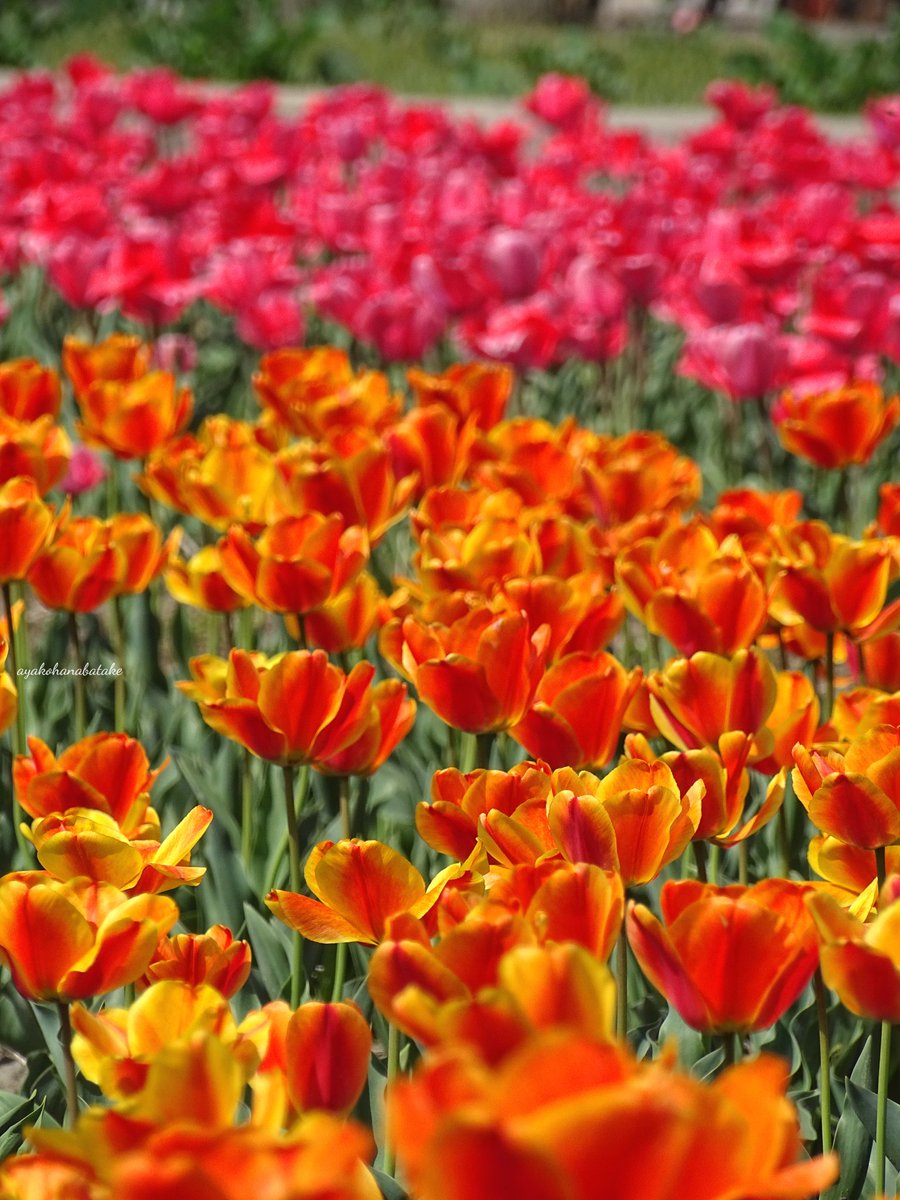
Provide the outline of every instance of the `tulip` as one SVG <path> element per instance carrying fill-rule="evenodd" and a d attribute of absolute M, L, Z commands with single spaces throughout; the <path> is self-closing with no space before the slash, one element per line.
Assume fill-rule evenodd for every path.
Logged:
<path fill-rule="evenodd" d="M 452 411 L 462 426 L 471 416 L 479 430 L 489 431 L 502 420 L 513 386 L 513 373 L 506 365 L 476 363 L 455 363 L 439 375 L 430 375 L 418 369 L 408 370 L 407 377 L 417 404 L 422 407 L 439 405 Z"/>
<path fill-rule="evenodd" d="M 389 1138 L 396 1140 L 401 1166 L 420 1200 L 488 1200 L 499 1195 L 514 1195 L 521 1200 L 607 1200 L 630 1195 L 656 1200 L 685 1195 L 697 1200 L 723 1200 L 728 1196 L 775 1196 L 795 1200 L 815 1196 L 838 1176 L 836 1156 L 805 1159 L 797 1116 L 785 1099 L 789 1073 L 781 1060 L 768 1055 L 730 1069 L 708 1084 L 663 1064 L 636 1063 L 622 1046 L 604 1045 L 582 1034 L 547 1031 L 532 1037 L 493 1070 L 466 1046 L 449 1047 L 422 1064 L 412 1078 L 397 1082 L 388 1099 Z"/>
<path fill-rule="evenodd" d="M 102 994 L 135 981 L 146 971 L 160 938 L 170 929 L 179 915 L 175 903 L 164 897 L 145 895 L 130 898 L 112 885 L 77 879 L 59 883 L 40 871 L 6 875 L 0 882 L 0 960 L 10 969 L 16 990 L 31 1000 L 64 1002 Z"/>
<path fill-rule="evenodd" d="M 129 839 L 151 836 L 159 831 L 158 817 L 150 806 L 150 791 L 166 764 L 152 771 L 141 743 L 123 734 L 97 733 L 69 747 L 57 758 L 40 738 L 34 737 L 27 739 L 31 757 L 19 756 L 14 760 L 14 782 L 17 802 L 32 819 L 38 820 L 74 809 L 95 811 L 110 816 Z"/>
<path fill-rule="evenodd" d="M 627 759 L 602 779 L 568 770 L 556 772 L 553 777 L 555 792 L 548 804 L 549 826 L 563 857 L 572 862 L 587 862 L 619 872 L 626 887 L 651 881 L 670 862 L 678 857 L 695 835 L 700 821 L 703 783 L 697 782 L 682 796 L 671 770 L 663 763 Z"/>
<path fill-rule="evenodd" d="M 368 557 L 368 540 L 364 531 L 356 526 L 346 527 L 337 513 L 327 517 L 311 512 L 302 517 L 287 517 L 269 526 L 255 543 L 240 526 L 233 526 L 217 546 L 223 575 L 230 587 L 247 599 L 270 611 L 303 615 L 324 605 L 328 599 L 352 583 L 366 564 Z"/>
<path fill-rule="evenodd" d="M 43 416 L 48 416 L 54 420 L 58 418 L 61 401 L 61 391 L 59 377 L 55 371 L 40 364 L 35 359 L 26 358 L 0 362 L 0 411 L 20 422 L 33 422 Z"/>
<path fill-rule="evenodd" d="M 110 450 L 118 459 L 144 458 L 167 443 L 187 424 L 193 408 L 193 397 L 188 388 L 177 388 L 175 377 L 169 372 L 153 371 L 129 382 L 97 380 L 81 395 L 76 394 L 82 418 L 76 425 L 78 433 L 87 444 Z"/>
<path fill-rule="evenodd" d="M 305 617 L 305 634 L 310 645 L 320 648 L 333 655 L 363 648 L 383 618 L 381 608 L 384 597 L 374 577 L 364 570 L 356 576 L 352 583 L 329 598 L 322 607 L 311 611 Z M 285 619 L 289 632 L 299 637 L 299 622 L 293 627 L 294 618 L 288 614 Z"/>
<path fill-rule="evenodd" d="M 19 477 L 0 484 L 0 584 L 6 585 L 11 581 L 24 579 L 34 560 L 50 539 L 54 527 L 53 512 L 42 500 L 36 481 L 27 477 Z"/>
<path fill-rule="evenodd" d="M 8 416 L 0 410 L 0 486 L 20 475 L 34 479 L 42 496 L 57 485 L 66 472 L 71 458 L 71 443 L 67 433 L 47 414 L 29 422 L 20 421 Z"/>
<path fill-rule="evenodd" d="M 239 992 L 249 977 L 252 957 L 249 941 L 237 940 L 226 926 L 213 925 L 204 934 L 177 934 L 161 940 L 144 976 L 138 982 L 139 988 L 146 988 L 162 980 L 177 980 L 196 988 L 202 984 L 214 988 L 222 997 L 229 998 Z"/>
<path fill-rule="evenodd" d="M 693 1028 L 706 1032 L 742 1034 L 771 1027 L 808 985 L 818 961 L 815 937 L 802 909 L 803 895 L 810 887 L 776 880 L 748 887 L 719 888 L 689 880 L 665 884 L 660 895 L 664 926 L 642 905 L 629 904 L 627 922 L 629 941 L 643 972 Z"/>
<path fill-rule="evenodd" d="M 285 1032 L 286 1093 L 296 1112 L 322 1110 L 345 1116 L 352 1110 L 367 1083 L 372 1041 L 368 1023 L 356 1006 L 348 1003 L 327 1003 L 310 1002 L 300 1007 L 289 1019 Z"/>
<path fill-rule="evenodd" d="M 485 606 L 477 609 L 449 626 L 423 625 L 411 617 L 389 622 L 381 632 L 381 649 L 386 658 L 415 684 L 421 700 L 449 725 L 466 732 L 483 733 L 512 728 L 523 719 L 536 692 L 544 666 L 549 630 L 543 626 L 533 633 L 526 618 L 520 615 L 496 615 Z"/>
<path fill-rule="evenodd" d="M 62 491 L 71 496 L 77 496 L 94 489 L 106 478 L 107 472 L 97 455 L 81 444 L 74 446 L 69 467 L 59 484 Z"/>
<path fill-rule="evenodd" d="M 214 612 L 231 613 L 250 606 L 251 601 L 237 591 L 226 581 L 221 553 L 218 546 L 209 545 L 203 547 L 187 561 L 175 556 L 169 562 L 165 571 L 165 584 L 170 593 L 179 603 Z"/>
<path fill-rule="evenodd" d="M 324 774 L 344 776 L 353 775 L 366 777 L 375 774 L 413 727 L 417 705 L 407 694 L 406 686 L 396 680 L 384 680 L 371 688 L 368 720 L 356 739 L 335 755 L 321 758 L 316 765 L 318 770 Z"/>
<path fill-rule="evenodd" d="M 886 400 L 881 389 L 874 384 L 862 382 L 829 392 L 795 395 L 791 392 L 784 393 L 773 411 L 773 417 L 779 438 L 787 450 L 825 469 L 839 469 L 851 464 L 864 464 L 869 462 L 876 448 L 890 433 L 900 418 L 900 395 Z"/>
<path fill-rule="evenodd" d="M 576 653 L 565 656 L 549 669 L 540 681 L 530 708 L 510 733 L 533 757 L 547 761 L 552 768 L 568 766 L 578 770 L 588 767 L 602 767 L 613 757 L 620 735 L 626 709 L 637 691 L 642 675 L 639 667 L 628 673 L 611 655 L 601 652 L 593 655 Z"/>
<path fill-rule="evenodd" d="M 436 902 L 440 893 L 440 886 L 427 889 L 419 872 L 397 852 L 379 842 L 348 839 L 339 842 L 321 842 L 313 851 L 305 864 L 305 881 L 317 900 L 292 892 L 273 890 L 266 899 L 267 906 L 284 922 L 311 940 L 323 943 L 358 942 L 375 946 L 384 936 L 389 919 L 397 914 L 409 912 L 416 916 L 424 915 Z"/>
<path fill-rule="evenodd" d="M 852 741 L 845 752 L 809 750 L 798 744 L 793 752 L 796 765 L 792 775 L 795 793 L 819 830 L 860 849 L 878 851 L 900 839 L 900 727 L 885 725 L 875 727 Z"/>

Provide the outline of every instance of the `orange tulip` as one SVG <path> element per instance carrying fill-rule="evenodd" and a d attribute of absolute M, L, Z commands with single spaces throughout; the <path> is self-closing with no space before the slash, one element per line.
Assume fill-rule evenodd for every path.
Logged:
<path fill-rule="evenodd" d="M 437 771 L 432 779 L 430 802 L 419 802 L 416 811 L 416 830 L 426 843 L 433 848 L 462 862 L 467 859 L 477 844 L 480 818 L 496 809 L 509 817 L 524 804 L 531 802 L 544 803 L 550 794 L 551 783 L 549 773 L 532 763 L 518 764 L 508 772 L 481 770 L 465 774 L 453 768 Z"/>
<path fill-rule="evenodd" d="M 900 913 L 900 901 L 896 900 L 879 907 L 878 916 L 869 924 L 865 924 L 845 911 L 832 896 L 819 893 L 809 896 L 807 903 L 822 942 L 820 951 L 822 972 L 826 985 L 837 993 L 843 1005 L 858 1016 L 894 1024 L 900 1022 Z"/>
<path fill-rule="evenodd" d="M 826 469 L 836 469 L 852 464 L 866 464 L 876 448 L 890 433 L 900 418 L 900 395 L 886 399 L 881 388 L 872 383 L 858 382 L 829 392 L 804 394 L 782 393 L 773 414 L 777 433 L 782 444 L 788 451 Z"/>
<path fill-rule="evenodd" d="M 362 649 L 381 621 L 381 608 L 384 598 L 375 578 L 366 571 L 359 573 L 351 583 L 329 598 L 323 606 L 306 614 L 305 631 L 309 643 L 332 654 L 340 654 L 352 649 Z M 289 632 L 299 635 L 299 622 L 294 630 L 295 617 L 288 615 L 285 619 Z"/>
<path fill-rule="evenodd" d="M 894 692 L 900 690 L 900 632 L 891 632 L 866 643 L 864 649 L 866 680 L 873 686 L 887 692 Z"/>
<path fill-rule="evenodd" d="M 334 755 L 320 757 L 315 766 L 322 774 L 370 776 L 382 766 L 413 727 L 417 707 L 415 701 L 408 697 L 406 685 L 396 680 L 385 680 L 373 686 L 369 692 L 368 719 L 356 739 Z"/>
<path fill-rule="evenodd" d="M 474 609 L 450 626 L 424 625 L 412 617 L 390 621 L 382 630 L 380 642 L 383 655 L 415 685 L 421 699 L 446 723 L 465 732 L 483 733 L 507 729 L 518 724 L 524 717 L 534 697 L 544 669 L 549 630 L 543 626 L 533 633 L 526 617 L 516 614 L 497 616 L 487 605 Z"/>
<path fill-rule="evenodd" d="M 63 366 L 77 396 L 85 396 L 93 384 L 101 382 L 131 383 L 148 373 L 150 359 L 150 348 L 134 335 L 114 333 L 103 341 L 95 344 L 83 342 L 71 335 L 65 336 L 62 353 Z"/>
<path fill-rule="evenodd" d="M 225 998 L 213 988 L 202 984 L 193 986 L 182 981 L 170 980 L 155 983 L 127 1008 L 106 1008 L 95 1014 L 80 1004 L 72 1006 L 71 1017 L 74 1034 L 72 1046 L 73 1057 L 82 1073 L 110 1099 L 126 1099 L 145 1088 L 152 1061 L 164 1048 L 211 1033 L 230 1046 L 236 1057 L 255 1063 L 255 1051 L 251 1045 L 240 1046 L 235 1021 Z"/>
<path fill-rule="evenodd" d="M 44 605 L 73 612 L 86 612 L 97 608 L 114 595 L 143 591 L 164 568 L 169 556 L 177 545 L 180 533 L 177 529 L 164 541 L 160 529 L 147 517 L 140 514 L 119 514 L 106 522 L 95 517 L 71 518 L 58 529 L 52 542 L 33 561 L 26 578 Z"/>
<path fill-rule="evenodd" d="M 10 728 L 16 718 L 18 699 L 17 689 L 9 673 L 4 670 L 8 652 L 8 640 L 5 634 L 6 622 L 0 632 L 0 735 Z"/>
<path fill-rule="evenodd" d="M 845 752 L 809 750 L 798 744 L 794 749 L 795 768 L 792 775 L 795 793 L 818 829 L 860 849 L 871 850 L 900 841 L 900 726 L 883 725 L 875 727 L 852 741 Z"/>
<path fill-rule="evenodd" d="M 171 595 L 180 603 L 214 612 L 230 613 L 249 606 L 250 599 L 240 594 L 227 582 L 223 570 L 222 557 L 218 546 L 209 545 L 203 547 L 187 561 L 173 555 L 165 570 L 165 584 Z"/>
<path fill-rule="evenodd" d="M 42 872 L 23 872 L 5 876 L 0 882 L 0 960 L 10 970 L 15 987 L 28 999 L 66 1001 L 99 995 L 135 981 L 145 972 L 160 938 L 171 928 L 178 916 L 177 906 L 166 897 L 143 895 L 130 898 L 111 885 L 79 879 L 58 883 Z"/>
<path fill-rule="evenodd" d="M 345 1116 L 352 1110 L 367 1083 L 372 1041 L 369 1025 L 358 1008 L 350 1003 L 329 1003 L 309 1002 L 296 1009 L 287 1023 L 285 1034 L 285 1081 L 291 1105 L 298 1112 L 322 1110 Z"/>
<path fill-rule="evenodd" d="M 166 763 L 151 772 L 146 754 L 139 742 L 122 733 L 97 733 L 72 745 L 57 758 L 40 738 L 29 737 L 28 744 L 32 757 L 18 756 L 14 762 L 14 781 L 17 801 L 30 817 L 37 820 L 74 809 L 90 810 L 109 815 L 129 839 L 151 836 L 160 829 L 158 817 L 150 806 L 150 791 Z"/>
<path fill-rule="evenodd" d="M 210 986 L 226 999 L 232 997 L 244 986 L 250 973 L 252 956 L 249 942 L 235 939 L 231 931 L 223 925 L 213 925 L 204 934 L 177 934 L 161 940 L 144 976 L 137 982 L 140 989 L 164 980 L 178 980 L 195 988 L 202 984 Z"/>
<path fill-rule="evenodd" d="M 316 511 L 324 514 L 339 513 L 347 524 L 365 528 L 372 546 L 377 545 L 389 528 L 403 517 L 410 503 L 415 484 L 414 477 L 398 480 L 395 475 L 389 450 L 380 437 L 363 427 L 353 430 L 345 429 L 334 432 L 326 443 L 299 442 L 279 451 L 275 458 L 276 482 L 268 514 L 271 520 Z"/>
<path fill-rule="evenodd" d="M 707 1084 L 673 1068 L 671 1061 L 637 1063 L 623 1046 L 602 1044 L 584 1035 L 551 1031 L 536 1034 L 493 1070 L 466 1047 L 452 1046 L 424 1061 L 411 1079 L 398 1080 L 388 1096 L 388 1136 L 397 1146 L 401 1166 L 419 1200 L 491 1200 L 506 1195 L 522 1200 L 614 1200 L 639 1196 L 643 1200 L 722 1200 L 739 1195 L 804 1200 L 824 1190 L 839 1174 L 836 1156 L 806 1160 L 797 1116 L 786 1098 L 789 1069 L 782 1060 L 768 1055 L 729 1069 Z"/>
<path fill-rule="evenodd" d="M 20 422 L 33 422 L 44 416 L 57 420 L 61 403 L 61 390 L 59 377 L 56 371 L 43 366 L 32 358 L 21 358 L 0 363 L 0 411 Z"/>
<path fill-rule="evenodd" d="M 850 906 L 862 893 L 877 883 L 878 867 L 874 851 L 859 848 L 834 837 L 821 835 L 809 839 L 808 860 L 813 872 L 847 894 L 845 908 Z M 887 876 L 900 875 L 900 845 L 885 847 L 885 861 Z"/>
<path fill-rule="evenodd" d="M 792 489 L 774 492 L 762 492 L 754 488 L 728 490 L 720 493 L 709 518 L 710 524 L 720 541 L 730 534 L 737 534 L 746 550 L 767 541 L 766 535 L 773 526 L 788 526 L 794 523 L 802 507 L 802 494 Z"/>
<path fill-rule="evenodd" d="M 889 482 L 882 485 L 879 490 L 879 496 L 880 500 L 876 522 L 878 530 L 884 535 L 896 537 L 900 536 L 900 483 L 893 483 Z"/>
<path fill-rule="evenodd" d="M 538 566 L 536 550 L 531 539 L 516 520 L 503 517 L 485 517 L 471 530 L 453 529 L 440 532 L 425 530 L 422 534 L 419 550 L 413 555 L 413 565 L 424 589 L 428 591 L 476 591 L 489 596 L 504 579 L 531 574 Z"/>
<path fill-rule="evenodd" d="M 180 682 L 176 686 L 198 702 L 203 720 L 218 732 L 240 743 L 257 756 L 283 765 L 317 764 L 334 758 L 358 740 L 369 723 L 372 702 L 370 684 L 375 670 L 369 663 L 359 662 L 348 675 L 330 663 L 322 650 L 289 652 L 269 659 L 234 648 L 226 662 L 211 656 L 190 660 L 195 682 Z"/>
<path fill-rule="evenodd" d="M 396 914 L 409 912 L 416 916 L 424 915 L 439 898 L 441 878 L 428 891 L 420 873 L 400 854 L 380 842 L 353 839 L 336 842 L 322 842 L 314 848 L 306 862 L 305 881 L 317 900 L 289 891 L 271 891 L 265 902 L 278 918 L 310 940 L 323 943 L 357 942 L 374 945 L 383 938 L 389 919 Z"/>
<path fill-rule="evenodd" d="M 755 757 L 770 753 L 774 736 L 765 730 L 765 724 L 774 708 L 777 692 L 775 672 L 763 654 L 754 648 L 739 652 L 730 658 L 699 652 L 688 659 L 679 659 L 669 663 L 663 671 L 652 673 L 647 680 L 651 714 L 660 732 L 674 745 L 682 749 L 693 749 L 705 746 L 716 747 L 723 733 L 734 731 L 745 733 L 754 740 Z"/>
<path fill-rule="evenodd" d="M 264 528 L 275 482 L 275 468 L 272 454 L 259 440 L 259 430 L 248 424 L 219 414 L 205 420 L 196 435 L 183 435 L 151 454 L 147 460 L 144 472 L 136 477 L 138 484 L 147 495 L 222 531 L 236 521 L 255 532 Z"/>
<path fill-rule="evenodd" d="M 629 942 L 644 973 L 691 1027 L 706 1032 L 747 1032 L 770 1028 L 808 985 L 818 961 L 816 938 L 803 908 L 803 897 L 812 887 L 781 880 L 768 880 L 753 887 L 716 887 L 691 880 L 665 883 L 660 900 L 665 926 L 642 905 L 629 904 L 627 920 Z"/>
<path fill-rule="evenodd" d="M 587 454 L 584 468 L 584 482 L 592 512 L 604 527 L 616 526 L 651 512 L 682 512 L 691 508 L 700 498 L 701 480 L 698 465 L 677 451 L 662 435 L 654 432 L 634 432 L 619 438 L 598 438 L 592 453 Z"/>
<path fill-rule="evenodd" d="M 21 475 L 35 480 L 41 495 L 45 494 L 60 481 L 68 468 L 72 450 L 69 436 L 62 427 L 55 424 L 53 418 L 47 414 L 27 423 L 8 416 L 0 410 L 0 486 Z"/>
<path fill-rule="evenodd" d="M 616 576 L 628 608 L 655 634 L 664 635 L 682 655 L 689 656 L 701 650 L 730 655 L 753 644 L 766 622 L 766 598 L 764 586 L 734 535 L 720 545 L 709 527 L 696 523 L 666 531 L 657 539 L 646 539 L 626 548 L 616 559 Z"/>
<path fill-rule="evenodd" d="M 79 435 L 86 444 L 107 449 L 120 459 L 143 458 L 162 447 L 185 427 L 193 410 L 193 396 L 188 388 L 177 386 L 174 374 L 162 371 L 152 371 L 131 381 L 97 380 L 85 391 L 75 395 L 83 418 L 75 423 Z"/>
<path fill-rule="evenodd" d="M 380 372 L 367 370 L 355 375 L 346 351 L 327 346 L 304 349 L 283 349 L 264 355 L 251 381 L 261 403 L 275 413 L 283 426 L 297 436 L 317 439 L 327 436 L 331 431 L 345 427 L 366 427 L 382 433 L 400 418 L 402 411 L 402 396 L 391 392 L 388 378 Z"/>
<path fill-rule="evenodd" d="M 768 602 L 770 616 L 788 629 L 804 625 L 815 631 L 830 633 L 841 631 L 857 636 L 883 614 L 892 573 L 892 560 L 890 546 L 882 541 L 873 540 L 857 542 L 831 532 L 826 526 L 810 522 L 796 533 L 788 556 L 774 562 Z"/>
<path fill-rule="evenodd" d="M 441 374 L 431 375 L 417 369 L 407 371 L 407 378 L 417 404 L 421 407 L 441 405 L 451 410 L 461 424 L 473 417 L 479 430 L 488 431 L 500 422 L 513 389 L 514 375 L 511 369 L 504 365 L 474 362 L 453 364 Z"/>
<path fill-rule="evenodd" d="M 0 585 L 24 578 L 34 560 L 50 539 L 54 525 L 53 511 L 42 501 L 36 482 L 29 477 L 19 477 L 0 484 Z"/>
<path fill-rule="evenodd" d="M 61 1162 L 78 1166 L 92 1185 L 90 1194 L 102 1200 L 182 1200 L 188 1195 L 230 1200 L 265 1194 L 267 1200 L 378 1200 L 378 1187 L 360 1159 L 372 1153 L 371 1137 L 360 1127 L 322 1112 L 303 1117 L 285 1134 L 252 1124 L 235 1126 L 233 1120 L 253 1064 L 238 1061 L 231 1045 L 209 1033 L 171 1045 L 164 1045 L 150 1063 L 145 1084 L 122 1109 L 89 1109 L 71 1131 L 33 1129 L 28 1136 L 39 1152 L 31 1163 L 51 1166 Z"/>
<path fill-rule="evenodd" d="M 42 818 L 34 823 L 30 834 L 39 863 L 58 880 L 86 879 L 108 883 L 134 895 L 167 891 L 181 885 L 197 886 L 207 871 L 205 867 L 190 867 L 190 853 L 212 821 L 213 813 L 208 809 L 197 805 L 162 842 L 145 837 L 135 840 L 128 840 L 111 816 L 101 812 L 75 808 L 65 813 Z"/>
<path fill-rule="evenodd" d="M 668 863 L 679 857 L 696 833 L 701 816 L 702 782 L 697 782 L 683 795 L 666 763 L 625 760 L 604 778 L 568 770 L 553 773 L 554 794 L 548 804 L 549 824 L 556 844 L 569 862 L 587 862 L 619 872 L 626 887 L 651 882 Z"/>
<path fill-rule="evenodd" d="M 415 496 L 420 498 L 432 487 L 460 484 L 469 471 L 478 433 L 473 417 L 461 423 L 454 412 L 440 404 L 433 404 L 426 407 L 413 409 L 394 424 L 385 436 L 392 455 L 395 471 L 399 477 L 414 477 L 416 481 Z"/>
<path fill-rule="evenodd" d="M 545 624 L 551 629 L 547 655 L 551 661 L 576 652 L 594 655 L 609 645 L 624 622 L 625 610 L 619 593 L 611 589 L 605 573 L 598 571 L 585 571 L 576 573 L 564 579 L 547 575 L 508 579 L 501 582 L 496 596 L 513 611 L 519 611 L 527 615 L 533 629 Z"/>
<path fill-rule="evenodd" d="M 603 767 L 615 753 L 627 707 L 636 693 L 643 674 L 638 667 L 628 673 L 613 656 L 600 652 L 595 654 L 573 653 L 565 656 L 547 671 L 538 685 L 532 704 L 520 722 L 509 732 L 533 757 L 547 761 L 552 768 L 569 766 L 577 770 L 587 767 Z"/>
<path fill-rule="evenodd" d="M 285 518 L 268 527 L 255 543 L 240 526 L 233 526 L 217 546 L 225 581 L 237 592 L 266 610 L 285 613 L 304 614 L 325 604 L 328 599 L 353 582 L 367 562 L 369 549 L 365 531 L 356 526 L 346 526 L 338 513 L 327 517 L 311 511 L 304 516 Z"/>

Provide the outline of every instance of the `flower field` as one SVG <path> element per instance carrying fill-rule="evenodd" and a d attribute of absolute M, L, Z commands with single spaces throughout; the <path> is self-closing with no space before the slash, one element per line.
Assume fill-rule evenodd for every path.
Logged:
<path fill-rule="evenodd" d="M 579 78 L 545 76 L 515 119 L 487 128 L 361 85 L 322 93 L 299 118 L 280 117 L 270 85 L 205 90 L 161 69 L 121 76 L 80 57 L 62 75 L 22 74 L 0 95 L 0 799 L 0 1046 L 23 1063 L 21 1089 L 0 1093 L 0 1200 L 638 1200 L 843 1200 L 896 1195 L 900 1161 L 900 861 L 900 396 L 900 101 L 873 102 L 864 138 L 829 142 L 810 113 L 733 82 L 713 85 L 709 127 L 674 147 L 607 127 L 603 108 Z"/>

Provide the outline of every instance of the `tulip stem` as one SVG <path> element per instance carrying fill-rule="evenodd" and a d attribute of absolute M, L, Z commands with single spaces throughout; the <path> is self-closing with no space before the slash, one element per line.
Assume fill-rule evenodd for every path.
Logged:
<path fill-rule="evenodd" d="M 892 1027 L 890 1022 L 884 1021 L 881 1025 L 881 1041 L 879 1066 L 876 1121 L 876 1194 L 880 1195 L 884 1194 L 885 1176 L 885 1136 L 888 1090 L 891 1056 L 891 1035 Z"/>
<path fill-rule="evenodd" d="M 305 614 L 295 613 L 298 629 L 297 640 L 297 644 L 300 650 L 308 650 L 308 645 Z"/>
<path fill-rule="evenodd" d="M 696 868 L 698 880 L 703 883 L 708 883 L 707 866 L 707 850 L 706 843 L 700 839 L 692 843 L 693 852 Z"/>
<path fill-rule="evenodd" d="M 78 1115 L 78 1095 L 75 1063 L 72 1054 L 72 1031 L 69 1006 L 68 1002 L 59 1001 L 57 1005 L 60 1030 L 60 1041 L 65 1069 L 65 1082 L 67 1106 L 67 1123 L 71 1128 L 75 1125 Z"/>
<path fill-rule="evenodd" d="M 738 843 L 738 881 L 741 886 L 748 886 L 749 878 L 749 848 L 748 841 L 745 839 Z"/>
<path fill-rule="evenodd" d="M 742 1061 L 743 1055 L 743 1049 L 739 1032 L 735 1031 L 732 1031 L 723 1033 L 722 1040 L 724 1055 L 723 1066 L 729 1067 Z"/>
<path fill-rule="evenodd" d="M 826 994 L 821 969 L 817 968 L 813 976 L 818 1026 L 820 1058 L 820 1100 L 822 1153 L 828 1154 L 832 1147 L 831 1114 L 830 1043 Z"/>
<path fill-rule="evenodd" d="M 489 769 L 494 736 L 491 732 L 481 733 L 476 735 L 476 763 L 477 769 L 484 770 Z"/>
<path fill-rule="evenodd" d="M 341 836 L 345 839 L 351 839 L 351 829 L 350 802 L 349 797 L 349 778 L 346 774 L 339 777 L 339 806 L 341 826 Z"/>
<path fill-rule="evenodd" d="M 623 921 L 618 941 L 616 959 L 617 1010 L 616 1033 L 621 1040 L 627 1039 L 628 1023 L 628 944 L 626 927 Z"/>
<path fill-rule="evenodd" d="M 83 665 L 83 655 L 76 612 L 72 611 L 69 615 L 69 630 L 71 643 L 75 664 L 74 684 L 75 696 L 75 734 L 76 740 L 80 740 L 85 736 L 86 728 L 86 698 L 84 676 L 80 672 Z"/>
<path fill-rule="evenodd" d="M 879 892 L 880 893 L 885 883 L 887 875 L 886 862 L 886 850 L 885 846 L 880 846 L 875 848 L 876 873 Z"/>
<path fill-rule="evenodd" d="M 834 703 L 835 679 L 834 648 L 834 633 L 829 631 L 826 635 L 825 666 L 825 698 L 823 718 L 826 722 L 831 719 Z"/>
<path fill-rule="evenodd" d="M 720 848 L 716 845 L 711 845 L 709 852 L 709 861 L 708 874 L 709 882 L 714 886 L 718 884 L 718 876 L 720 857 Z"/>
<path fill-rule="evenodd" d="M 333 1003 L 342 1002 L 347 956 L 347 942 L 341 942 L 336 945 L 335 968 L 331 999 Z"/>
<path fill-rule="evenodd" d="M 389 1090 L 399 1072 L 400 1035 L 398 1027 L 392 1022 L 388 1023 L 387 1070 L 387 1087 Z M 396 1157 L 394 1147 L 386 1143 L 384 1153 L 383 1170 L 388 1175 L 393 1176 L 396 1164 Z"/>
<path fill-rule="evenodd" d="M 254 609 L 252 605 L 248 605 L 240 610 L 238 620 L 238 635 L 240 643 L 240 648 L 252 653 L 254 647 L 254 624 L 253 619 Z"/>
<path fill-rule="evenodd" d="M 475 769 L 477 758 L 477 742 L 476 735 L 472 733 L 461 733 L 460 745 L 459 769 L 462 774 L 469 774 Z"/>
<path fill-rule="evenodd" d="M 301 884 L 300 854 L 297 809 L 294 796 L 294 768 L 284 764 L 283 769 L 285 803 L 288 831 L 288 843 L 290 870 L 290 889 L 295 893 L 299 893 Z M 294 942 L 291 981 L 291 1007 L 296 1010 L 300 1000 L 302 967 L 302 937 L 297 931 Z M 308 766 L 303 769 L 308 773 Z"/>
<path fill-rule="evenodd" d="M 355 836 L 365 836 L 366 828 L 366 812 L 370 789 L 370 779 L 365 776 L 357 777 L 356 796 L 352 811 L 351 832 L 355 831 Z"/>
<path fill-rule="evenodd" d="M 245 867 L 249 873 L 251 867 L 253 838 L 253 820 L 251 760 L 250 751 L 244 747 L 242 751 L 241 766 L 241 795 L 242 799 L 241 822 L 241 854 Z"/>
<path fill-rule="evenodd" d="M 124 665 L 125 653 L 124 625 L 121 604 L 121 597 L 116 595 L 111 600 L 113 651 L 120 669 L 114 680 L 114 728 L 117 733 L 125 732 L 125 717 L 126 699 Z"/>
<path fill-rule="evenodd" d="M 782 876 L 786 879 L 790 878 L 791 863 L 790 842 L 790 837 L 787 822 L 787 815 L 783 804 L 778 810 L 776 818 L 776 830 L 781 862 Z"/>

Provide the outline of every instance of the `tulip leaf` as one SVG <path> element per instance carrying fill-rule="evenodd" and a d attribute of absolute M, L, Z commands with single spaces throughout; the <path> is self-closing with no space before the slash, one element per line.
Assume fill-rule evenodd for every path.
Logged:
<path fill-rule="evenodd" d="M 290 956 L 280 932 L 283 927 L 274 917 L 265 918 L 246 902 L 244 908 L 248 936 L 252 947 L 254 963 L 257 968 L 270 1000 L 280 999 L 291 974 Z"/>
<path fill-rule="evenodd" d="M 407 1194 L 397 1181 L 382 1171 L 373 1168 L 372 1172 L 384 1200 L 407 1200 Z"/>
<path fill-rule="evenodd" d="M 840 1156 L 841 1172 L 839 1179 L 824 1195 L 823 1200 L 859 1200 L 865 1186 L 872 1146 L 872 1138 L 851 1104 L 847 1103 L 843 1107 L 834 1138 L 834 1148 Z M 858 1086 L 873 1084 L 875 1079 L 872 1046 L 873 1039 L 869 1036 L 849 1079 L 845 1081 L 848 1088 L 852 1082 Z"/>
<path fill-rule="evenodd" d="M 877 1093 L 848 1080 L 847 1085 L 847 1098 L 864 1126 L 871 1139 L 875 1139 L 876 1129 Z M 888 1099 L 885 1129 L 885 1155 L 894 1166 L 900 1169 L 900 1105 Z"/>

